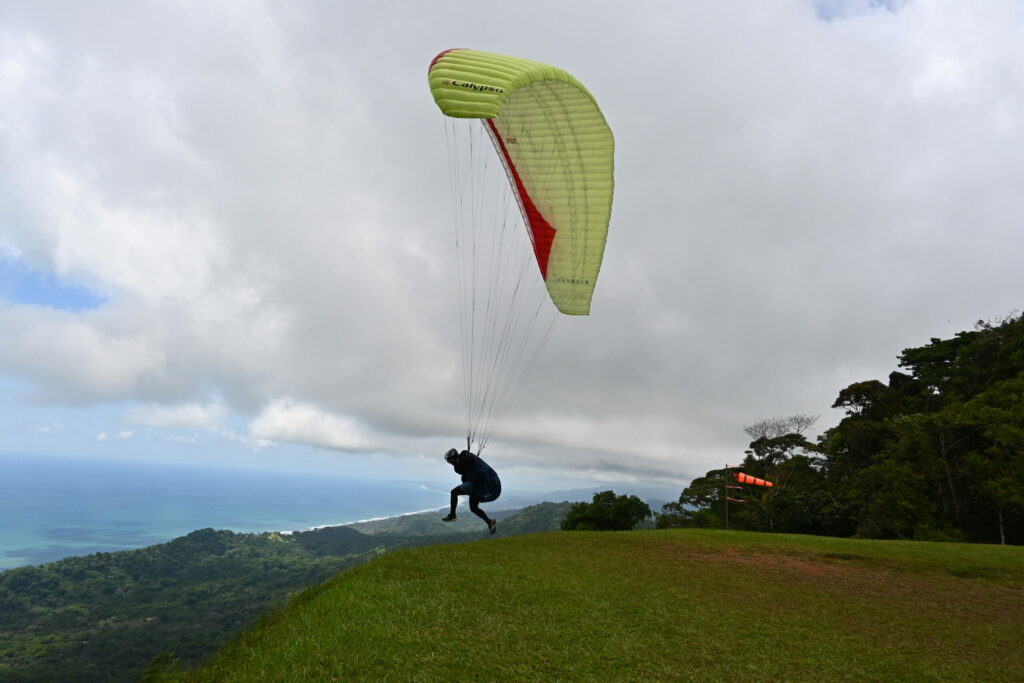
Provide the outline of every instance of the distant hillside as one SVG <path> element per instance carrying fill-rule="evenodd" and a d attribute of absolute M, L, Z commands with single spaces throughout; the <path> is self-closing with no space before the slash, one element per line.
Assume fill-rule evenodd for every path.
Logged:
<path fill-rule="evenodd" d="M 501 509 L 506 505 L 512 509 L 523 508 L 541 502 L 549 501 L 562 502 L 590 502 L 595 493 L 606 490 L 612 490 L 618 495 L 634 495 L 644 501 L 655 511 L 659 510 L 665 502 L 677 500 L 682 489 L 683 485 L 678 488 L 659 486 L 646 486 L 614 483 L 586 488 L 570 489 L 546 492 L 541 496 L 523 496 L 513 495 L 501 498 L 491 506 L 495 509 Z"/>
<path fill-rule="evenodd" d="M 660 530 L 635 532 L 560 532 L 390 552 L 302 594 L 285 608 L 229 644 L 209 665 L 195 672 L 181 672 L 169 656 L 154 664 L 150 680 L 192 681 L 465 680 L 1021 680 L 1024 676 L 1024 651 L 1019 644 L 1024 622 L 1024 548 L 917 542 L 875 541 L 704 530 Z"/>
<path fill-rule="evenodd" d="M 0 573 L 0 681 L 136 681 L 157 653 L 170 650 L 185 662 L 195 663 L 222 645 L 232 635 L 307 587 L 321 583 L 337 573 L 389 551 L 421 545 L 491 539 L 483 523 L 473 515 L 461 520 L 454 529 L 440 522 L 440 514 L 405 518 L 389 532 L 383 519 L 373 535 L 343 526 L 296 533 L 237 534 L 230 531 L 200 530 L 170 542 L 140 549 L 70 558 L 37 567 L 24 567 Z M 569 505 L 548 503 L 501 514 L 498 537 L 558 529 Z"/>
<path fill-rule="evenodd" d="M 470 512 L 465 505 L 459 505 L 457 521 L 448 523 L 439 523 L 440 518 L 446 514 L 446 510 L 408 515 L 346 525 L 344 527 L 367 535 L 390 534 L 421 536 L 447 536 L 463 534 L 478 534 L 486 528 L 482 520 Z M 499 520 L 497 537 L 543 530 L 557 530 L 568 512 L 571 503 L 554 503 L 547 502 L 516 510 L 488 510 L 489 515 Z"/>

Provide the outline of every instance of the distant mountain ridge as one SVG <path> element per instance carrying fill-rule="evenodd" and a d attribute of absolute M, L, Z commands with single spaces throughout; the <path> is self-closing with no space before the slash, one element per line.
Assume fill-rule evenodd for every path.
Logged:
<path fill-rule="evenodd" d="M 440 523 L 440 517 L 447 512 L 442 510 L 343 525 L 343 528 L 351 529 L 370 536 L 386 535 L 441 537 L 454 537 L 466 535 L 471 539 L 487 531 L 484 522 L 462 505 L 458 509 L 458 516 L 455 522 Z M 558 530 L 572 503 L 555 503 L 545 502 L 518 509 L 488 511 L 490 516 L 498 520 L 498 537 L 547 530 Z"/>
<path fill-rule="evenodd" d="M 465 504 L 460 504 L 456 522 L 438 525 L 438 518 L 446 513 L 446 508 L 433 511 L 341 525 L 368 535 L 389 534 L 444 537 L 477 532 L 483 529 L 483 522 L 468 510 Z M 488 514 L 499 521 L 498 535 L 512 535 L 543 530 L 558 530 L 573 502 L 590 502 L 596 489 L 580 489 L 546 494 L 552 498 L 565 498 L 561 503 L 534 503 L 522 508 L 488 510 Z M 633 489 L 624 489 L 627 493 L 616 492 L 620 495 L 636 495 L 646 502 L 653 512 L 658 512 L 666 501 L 633 493 Z"/>
<path fill-rule="evenodd" d="M 670 487 L 618 484 L 598 485 L 586 488 L 581 488 L 551 491 L 542 494 L 522 496 L 522 495 L 503 497 L 491 505 L 497 508 L 501 508 L 506 505 L 511 508 L 520 508 L 546 501 L 563 502 L 590 502 L 594 494 L 601 491 L 612 490 L 619 495 L 635 495 L 649 505 L 652 510 L 659 509 L 663 502 L 677 500 L 683 487 L 677 489 Z"/>

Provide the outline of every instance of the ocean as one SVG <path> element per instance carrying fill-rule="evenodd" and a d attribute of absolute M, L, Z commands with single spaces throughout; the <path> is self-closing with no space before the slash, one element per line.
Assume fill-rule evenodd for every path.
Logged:
<path fill-rule="evenodd" d="M 227 529 L 238 532 L 287 531 L 398 515 L 447 506 L 447 494 L 419 483 L 346 478 L 330 475 L 87 458 L 0 454 L 0 570 L 55 561 L 64 557 L 137 548 L 164 542 L 202 528 Z"/>

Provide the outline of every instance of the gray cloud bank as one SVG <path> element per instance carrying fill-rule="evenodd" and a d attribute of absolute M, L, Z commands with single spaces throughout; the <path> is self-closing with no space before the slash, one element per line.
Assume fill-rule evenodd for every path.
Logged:
<path fill-rule="evenodd" d="M 740 455 L 747 441 L 741 427 L 763 416 L 825 412 L 846 383 L 888 374 L 900 350 L 1020 308 L 1024 162 L 1024 8 L 1017 2 L 814 3 L 779 0 L 754 3 L 514 3 L 8 3 L 0 11 L 0 255 L 97 292 L 104 304 L 77 312 L 0 301 L 0 372 L 31 382 L 30 400 L 74 405 L 137 401 L 129 422 L 211 428 L 230 411 L 249 416 L 252 439 L 306 443 L 347 453 L 434 454 L 464 433 L 443 128 L 424 81 L 428 60 L 448 47 L 471 47 L 559 64 L 581 79 L 598 98 L 617 138 L 616 195 L 608 247 L 590 319 L 561 322 L 491 449 L 497 462 L 605 477 L 684 480 Z"/>

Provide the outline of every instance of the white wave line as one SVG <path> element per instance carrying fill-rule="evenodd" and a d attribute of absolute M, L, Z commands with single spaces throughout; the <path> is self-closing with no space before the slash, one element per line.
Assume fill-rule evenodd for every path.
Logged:
<path fill-rule="evenodd" d="M 289 535 L 293 533 L 299 533 L 307 531 L 313 531 L 328 528 L 347 526 L 355 524 L 393 519 L 447 509 L 449 506 L 440 506 L 427 509 L 425 509 L 388 516 L 370 518 L 353 521 L 334 524 L 328 524 L 310 527 L 305 529 L 281 531 L 275 532 L 284 535 Z"/>

